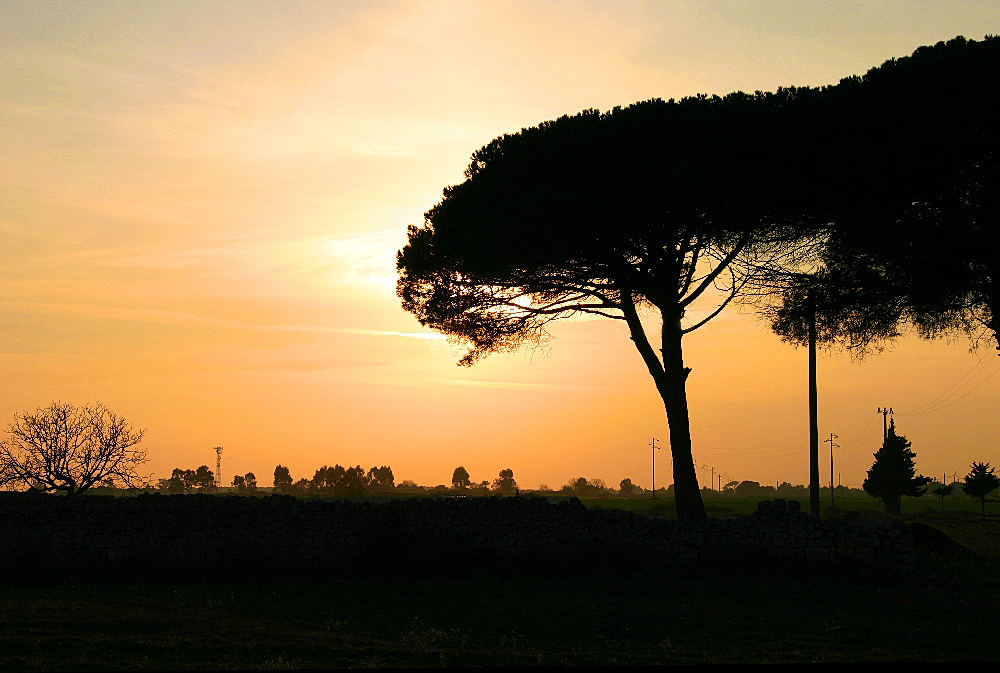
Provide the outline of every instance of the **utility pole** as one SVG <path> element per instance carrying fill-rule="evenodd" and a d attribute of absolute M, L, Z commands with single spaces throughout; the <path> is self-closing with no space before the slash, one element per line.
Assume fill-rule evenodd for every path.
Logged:
<path fill-rule="evenodd" d="M 656 446 L 657 439 L 653 436 L 651 444 L 650 442 L 652 457 L 652 470 L 651 475 L 652 489 L 652 498 L 655 499 L 655 452 L 659 447 Z"/>
<path fill-rule="evenodd" d="M 877 414 L 883 415 L 883 440 L 887 439 L 887 423 L 886 419 L 888 415 L 890 415 L 894 413 L 892 408 L 886 408 L 878 407 Z"/>
<path fill-rule="evenodd" d="M 839 445 L 834 443 L 834 439 L 839 437 L 839 436 L 831 432 L 828 440 L 823 440 L 830 443 L 830 478 L 831 500 L 831 507 L 834 507 L 834 448 L 839 448 Z"/>
<path fill-rule="evenodd" d="M 715 476 L 714 465 L 711 469 L 711 479 L 709 483 L 715 483 Z"/>

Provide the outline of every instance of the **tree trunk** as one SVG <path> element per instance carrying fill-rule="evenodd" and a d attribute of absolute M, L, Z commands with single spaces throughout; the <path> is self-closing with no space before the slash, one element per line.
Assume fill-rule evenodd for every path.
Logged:
<path fill-rule="evenodd" d="M 818 408 L 816 348 L 816 323 L 815 300 L 811 288 L 807 299 L 809 310 L 808 339 L 808 385 L 809 407 L 809 476 L 810 514 L 820 517 L 820 495 L 819 472 L 818 443 Z"/>
<path fill-rule="evenodd" d="M 675 503 L 678 519 L 686 520 L 707 518 L 699 487 L 693 461 L 688 407 L 686 393 L 686 380 L 690 370 L 683 365 L 681 342 L 682 333 L 679 318 L 671 319 L 664 315 L 662 337 L 664 385 L 658 386 L 667 416 L 671 452 L 673 460 Z"/>
<path fill-rule="evenodd" d="M 894 515 L 901 515 L 901 496 L 886 496 L 883 500 L 887 513 Z"/>
<path fill-rule="evenodd" d="M 684 367 L 681 346 L 682 332 L 680 319 L 682 312 L 681 306 L 675 304 L 666 311 L 660 307 L 662 317 L 661 350 L 662 359 L 657 356 L 646 335 L 637 313 L 629 290 L 623 287 L 621 308 L 630 331 L 632 340 L 643 359 L 660 395 L 667 417 L 671 455 L 672 455 L 676 512 L 679 519 L 702 519 L 706 517 L 692 457 L 690 427 L 686 394 L 686 380 L 690 370 Z"/>

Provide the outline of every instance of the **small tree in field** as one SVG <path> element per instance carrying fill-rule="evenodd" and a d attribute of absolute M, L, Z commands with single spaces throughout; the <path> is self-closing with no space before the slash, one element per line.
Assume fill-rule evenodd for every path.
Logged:
<path fill-rule="evenodd" d="M 962 490 L 969 495 L 979 499 L 981 503 L 982 515 L 985 519 L 985 499 L 988 494 L 1000 486 L 1000 479 L 996 476 L 994 468 L 987 462 L 981 463 L 973 462 L 969 474 L 965 476 L 964 482 L 962 485 Z"/>
<path fill-rule="evenodd" d="M 620 483 L 619 491 L 621 495 L 626 496 L 630 496 L 635 492 L 636 488 L 631 479 L 626 477 Z"/>
<path fill-rule="evenodd" d="M 902 436 L 896 434 L 894 422 L 890 422 L 887 434 L 882 447 L 874 454 L 875 460 L 862 486 L 865 492 L 882 500 L 888 513 L 897 515 L 901 513 L 901 496 L 915 496 L 923 495 L 931 478 L 915 475 L 914 452 L 910 451 L 911 442 Z"/>
<path fill-rule="evenodd" d="M 147 460 L 145 451 L 135 448 L 141 441 L 145 431 L 133 429 L 127 421 L 99 403 L 92 406 L 75 407 L 71 404 L 55 402 L 48 407 L 17 415 L 8 429 L 9 439 L 0 442 L 0 487 L 10 485 L 76 495 L 96 485 L 110 483 L 129 488 L 141 487 L 149 478 L 139 475 L 136 468 Z"/>
<path fill-rule="evenodd" d="M 944 485 L 934 488 L 932 491 L 933 494 L 939 496 L 941 503 L 941 510 L 944 514 L 944 498 L 952 493 L 954 489 L 955 483 L 953 482 L 952 484 L 945 486 Z"/>

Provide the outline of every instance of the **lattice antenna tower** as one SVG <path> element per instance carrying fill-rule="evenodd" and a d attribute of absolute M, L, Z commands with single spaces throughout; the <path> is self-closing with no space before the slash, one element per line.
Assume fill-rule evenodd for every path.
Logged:
<path fill-rule="evenodd" d="M 217 445 L 214 449 L 217 455 L 217 468 L 215 473 L 216 477 L 216 483 L 217 487 L 221 487 L 223 482 L 222 480 L 221 467 L 221 458 L 223 447 Z"/>

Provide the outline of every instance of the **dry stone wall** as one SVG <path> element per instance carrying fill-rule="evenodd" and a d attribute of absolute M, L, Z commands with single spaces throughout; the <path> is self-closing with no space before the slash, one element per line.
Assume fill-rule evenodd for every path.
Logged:
<path fill-rule="evenodd" d="M 331 578 L 360 575 L 402 576 L 502 570 L 559 573 L 579 569 L 662 567 L 664 563 L 746 562 L 754 559 L 912 566 L 916 561 L 912 528 L 896 521 L 822 520 L 798 512 L 798 502 L 764 501 L 754 516 L 683 523 L 616 510 L 588 510 L 576 498 L 553 504 L 542 498 L 454 498 L 395 500 L 383 503 L 297 499 L 288 496 L 254 497 L 149 494 L 126 498 L 1 493 L 0 502 L 0 567 L 8 578 L 37 574 L 67 578 L 99 576 L 122 577 L 196 576 L 247 573 L 276 578 L 319 575 Z"/>

